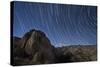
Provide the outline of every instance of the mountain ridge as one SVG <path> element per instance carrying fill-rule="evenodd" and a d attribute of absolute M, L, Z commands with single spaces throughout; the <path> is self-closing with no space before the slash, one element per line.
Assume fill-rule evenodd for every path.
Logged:
<path fill-rule="evenodd" d="M 28 31 L 30 32 L 25 33 L 23 37 L 21 38 L 17 37 L 13 37 L 13 46 L 14 44 L 13 51 L 13 61 L 14 59 L 13 65 L 25 65 L 29 64 L 27 65 L 32 64 L 45 64 L 60 63 L 74 62 L 95 61 L 97 60 L 97 45 L 85 45 L 87 46 L 81 45 L 79 45 L 75 46 L 77 45 L 70 46 L 56 47 L 52 45 L 49 39 L 45 34 L 45 33 L 39 30 L 31 29 L 33 30 Z"/>

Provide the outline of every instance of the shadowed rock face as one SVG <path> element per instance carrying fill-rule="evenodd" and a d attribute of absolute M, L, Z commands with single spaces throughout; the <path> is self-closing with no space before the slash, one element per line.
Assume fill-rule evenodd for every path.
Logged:
<path fill-rule="evenodd" d="M 32 59 L 32 63 L 53 63 L 55 58 L 55 56 L 54 51 L 53 53 L 54 48 L 51 44 L 49 40 L 44 33 L 38 30 L 31 30 L 31 31 L 25 34 L 22 39 L 22 49 L 23 47 L 25 51 L 30 57 L 31 55 L 30 59 Z"/>
<path fill-rule="evenodd" d="M 32 29 L 34 30 L 31 30 L 24 35 L 20 40 L 21 44 L 20 43 L 20 47 L 17 48 L 20 49 L 16 51 L 19 51 L 19 55 L 16 56 L 18 56 L 22 58 L 23 58 L 23 57 L 28 59 L 30 61 L 27 63 L 32 64 L 39 64 L 44 63 L 42 64 L 49 63 L 54 63 L 55 61 L 55 55 L 54 50 L 55 50 L 54 46 L 52 46 L 49 40 L 44 33 L 38 30 Z"/>

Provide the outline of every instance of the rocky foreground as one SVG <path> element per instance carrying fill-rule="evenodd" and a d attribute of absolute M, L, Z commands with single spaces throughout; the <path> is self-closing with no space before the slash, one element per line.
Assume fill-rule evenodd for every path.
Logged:
<path fill-rule="evenodd" d="M 12 46 L 13 46 L 12 52 L 12 56 L 13 58 L 11 59 L 12 65 L 23 65 L 44 64 L 60 63 L 76 62 L 92 61 L 96 61 L 97 59 L 97 46 L 95 45 L 80 45 L 74 46 L 76 45 L 71 46 L 55 47 L 50 43 L 50 41 L 45 34 L 45 33 L 39 30 L 32 29 L 34 30 L 31 30 L 25 34 L 22 38 L 14 37 L 13 38 Z"/>

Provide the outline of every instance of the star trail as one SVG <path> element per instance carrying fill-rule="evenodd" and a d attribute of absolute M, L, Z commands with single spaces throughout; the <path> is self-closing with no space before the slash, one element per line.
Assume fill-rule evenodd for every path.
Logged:
<path fill-rule="evenodd" d="M 61 4 L 47 3 L 43 3 L 29 2 L 25 2 L 15 1 L 14 4 L 14 10 L 13 18 L 14 16 L 13 27 L 13 36 L 16 36 L 21 37 L 27 32 L 31 29 L 37 29 L 43 31 L 47 36 L 50 40 L 53 45 L 57 46 L 74 45 L 96 45 L 97 43 L 97 7 L 95 6 L 78 5 L 71 5 Z"/>

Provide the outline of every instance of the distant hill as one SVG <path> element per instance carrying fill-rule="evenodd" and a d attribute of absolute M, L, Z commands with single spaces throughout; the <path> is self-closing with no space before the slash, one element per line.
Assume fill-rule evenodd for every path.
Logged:
<path fill-rule="evenodd" d="M 96 61 L 97 59 L 97 46 L 95 45 L 78 45 L 60 47 L 54 47 L 51 43 L 50 41 L 45 34 L 45 33 L 39 30 L 37 30 L 33 29 L 26 33 L 25 34 L 22 38 L 17 37 L 13 37 L 13 50 L 12 57 L 13 57 L 12 61 L 13 59 L 12 64 L 15 65 L 22 65 L 37 64 L 45 64 L 60 63 L 76 62 L 92 61 Z"/>
<path fill-rule="evenodd" d="M 97 59 L 97 46 L 95 45 L 71 45 L 73 46 L 68 46 L 60 47 L 56 48 L 57 50 L 62 52 L 61 55 L 62 53 L 62 58 L 59 59 L 61 60 L 60 63 L 69 62 L 78 62 L 91 61 L 96 61 Z"/>

